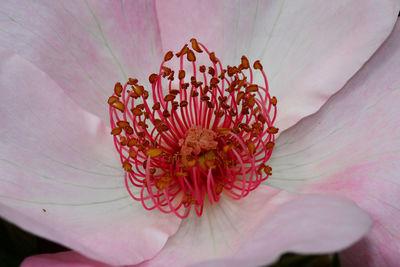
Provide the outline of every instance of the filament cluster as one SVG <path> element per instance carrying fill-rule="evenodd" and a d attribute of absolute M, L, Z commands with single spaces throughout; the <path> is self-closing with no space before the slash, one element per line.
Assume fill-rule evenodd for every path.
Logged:
<path fill-rule="evenodd" d="M 251 67 L 248 59 L 243 55 L 239 65 L 223 67 L 221 61 L 201 43 L 194 38 L 177 53 L 167 52 L 158 72 L 151 74 L 147 85 L 141 84 L 137 79 L 131 78 L 124 84 L 116 83 L 113 94 L 108 100 L 111 125 L 115 146 L 120 156 L 122 167 L 125 171 L 125 185 L 132 198 L 141 202 L 146 210 L 157 209 L 165 213 L 174 213 L 181 218 L 186 218 L 193 208 L 198 217 L 202 214 L 205 202 L 212 204 L 218 201 L 223 194 L 233 199 L 240 199 L 246 196 L 270 176 L 272 169 L 266 164 L 273 150 L 275 138 L 278 128 L 274 127 L 277 99 L 269 94 L 267 79 L 260 61 L 255 61 Z M 255 75 L 259 75 L 262 85 L 254 83 Z"/>

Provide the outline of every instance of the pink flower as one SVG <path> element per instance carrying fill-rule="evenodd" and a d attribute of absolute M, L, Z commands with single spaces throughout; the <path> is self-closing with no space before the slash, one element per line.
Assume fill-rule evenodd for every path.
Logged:
<path fill-rule="evenodd" d="M 27 258 L 25 266 L 60 266 L 71 264 L 90 266 L 139 264 L 143 266 L 177 266 L 197 264 L 250 266 L 271 263 L 282 253 L 289 251 L 304 253 L 324 253 L 345 249 L 363 236 L 371 226 L 370 218 L 359 206 L 369 213 L 374 223 L 366 238 L 341 254 L 344 266 L 392 266 L 399 262 L 399 179 L 399 93 L 400 37 L 399 26 L 394 27 L 399 7 L 399 1 L 360 1 L 330 3 L 266 2 L 180 2 L 162 1 L 156 2 L 55 1 L 35 2 L 1 1 L 0 68 L 1 97 L 0 164 L 0 213 L 2 217 L 32 232 L 65 245 L 85 256 L 71 252 Z M 243 53 L 252 61 L 259 59 L 268 78 L 269 92 L 278 98 L 278 115 L 274 124 L 282 133 L 275 141 L 274 151 L 268 161 L 273 170 L 271 177 L 255 179 L 259 185 L 239 200 L 230 199 L 225 188 L 218 195 L 216 187 L 209 187 L 210 192 L 204 195 L 201 217 L 192 212 L 184 220 L 178 217 L 180 210 L 166 214 L 158 210 L 146 211 L 141 202 L 133 200 L 124 183 L 125 171 L 115 149 L 110 131 L 119 128 L 118 120 L 109 128 L 109 109 L 106 102 L 117 81 L 127 81 L 132 74 L 144 85 L 149 74 L 156 71 L 167 50 L 178 48 L 194 36 L 213 50 L 224 65 L 239 64 Z M 193 128 L 178 143 L 184 152 L 200 155 L 204 149 L 215 148 L 215 135 L 203 129 Z M 144 187 L 127 186 L 137 194 Z M 159 208 L 166 203 L 151 200 Z M 266 88 L 259 80 L 251 83 Z M 159 150 L 148 151 L 149 158 Z M 188 189 L 191 197 L 198 196 Z"/>

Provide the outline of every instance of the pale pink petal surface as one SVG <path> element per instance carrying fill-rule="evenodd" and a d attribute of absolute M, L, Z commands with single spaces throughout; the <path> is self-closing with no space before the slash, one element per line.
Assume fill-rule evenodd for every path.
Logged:
<path fill-rule="evenodd" d="M 396 266 L 400 261 L 400 230 L 399 226 L 400 216 L 400 105 L 400 24 L 398 23 L 389 39 L 359 73 L 315 115 L 305 119 L 279 137 L 276 148 L 270 162 L 274 172 L 267 183 L 275 187 L 293 191 L 326 193 L 345 196 L 352 199 L 362 208 L 370 213 L 374 221 L 374 227 L 365 239 L 352 249 L 342 254 L 345 266 Z"/>
<path fill-rule="evenodd" d="M 302 118 L 317 111 L 333 93 L 339 90 L 368 59 L 391 32 L 398 13 L 400 1 L 349 0 L 344 1 L 196 1 L 173 0 L 175 1 L 158 1 L 156 5 L 162 41 L 164 50 L 175 49 L 192 37 L 196 38 L 218 54 L 225 64 L 236 64 L 243 54 L 253 61 L 260 58 L 269 79 L 270 92 L 278 97 L 279 113 L 276 123 L 281 130 L 288 128 Z"/>
<path fill-rule="evenodd" d="M 130 264 L 139 262 L 152 257 L 161 249 L 168 237 L 176 231 L 180 221 L 174 216 L 169 216 L 155 212 L 145 212 L 141 204 L 131 199 L 124 185 L 123 174 L 120 161 L 117 157 L 109 131 L 99 118 L 83 110 L 65 95 L 63 90 L 44 73 L 18 55 L 2 50 L 0 54 L 0 123 L 1 127 L 0 136 L 0 215 L 6 219 L 29 231 L 79 251 L 89 257 L 109 263 L 118 264 Z"/>
<path fill-rule="evenodd" d="M 70 96 L 85 109 L 97 115 L 108 122 L 108 110 L 105 102 L 116 81 L 126 81 L 128 76 L 134 75 L 142 80 L 147 81 L 148 74 L 158 68 L 162 55 L 156 15 L 153 1 L 55 1 L 51 0 L 39 1 L 13 1 L 0 1 L 0 34 L 1 46 L 12 50 L 26 58 L 51 77 Z"/>
<path fill-rule="evenodd" d="M 169 239 L 166 245 L 157 256 L 140 266 L 184 266 L 208 260 L 235 256 L 239 266 L 252 266 L 271 263 L 277 259 L 280 255 L 288 251 L 293 251 L 307 253 L 332 252 L 348 246 L 356 241 L 369 230 L 371 223 L 369 216 L 350 201 L 331 197 L 317 196 L 304 196 L 286 193 L 266 186 L 260 186 L 252 194 L 241 200 L 222 199 L 215 205 L 207 207 L 205 213 L 201 218 L 195 217 L 184 220 L 176 234 Z M 232 263 L 228 260 L 227 267 Z"/>
<path fill-rule="evenodd" d="M 231 259 L 217 260 L 199 264 L 195 266 L 238 266 L 258 266 L 271 264 L 277 260 L 284 252 L 292 252 L 304 254 L 314 254 L 331 253 L 346 248 L 359 239 L 369 230 L 372 224 L 368 215 L 352 202 L 344 198 L 337 198 L 330 196 L 314 195 L 300 196 L 291 201 L 278 205 L 275 211 L 268 215 L 259 229 L 252 233 L 251 237 L 243 243 L 235 253 Z"/>
<path fill-rule="evenodd" d="M 162 251 L 154 258 L 137 266 L 185 266 L 193 264 L 197 266 L 259 266 L 274 262 L 282 254 L 288 251 L 302 253 L 327 253 L 343 249 L 360 239 L 370 228 L 371 222 L 369 216 L 352 202 L 346 199 L 329 196 L 313 195 L 302 196 L 283 192 L 266 186 L 262 186 L 248 197 L 238 201 L 233 201 L 227 198 L 222 199 L 217 205 L 207 207 L 203 218 L 193 217 L 183 221 L 181 227 L 177 233 L 169 239 Z M 50 262 L 56 266 L 64 266 L 65 261 L 67 255 L 76 261 L 73 266 L 89 263 L 97 265 L 74 252 L 47 254 L 30 257 L 24 261 L 23 267 L 41 266 L 46 263 Z"/>

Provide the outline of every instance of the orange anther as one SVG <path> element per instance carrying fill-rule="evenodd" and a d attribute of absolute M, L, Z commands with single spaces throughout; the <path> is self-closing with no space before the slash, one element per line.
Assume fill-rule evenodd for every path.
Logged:
<path fill-rule="evenodd" d="M 227 68 L 228 76 L 232 77 L 234 75 L 238 72 L 238 70 L 236 66 L 230 67 L 232 66 L 228 66 Z"/>
<path fill-rule="evenodd" d="M 122 128 L 114 128 L 113 130 L 112 128 L 111 135 L 118 135 L 122 132 Z"/>
<path fill-rule="evenodd" d="M 125 131 L 128 135 L 132 135 L 133 133 L 134 132 L 132 127 L 128 126 L 127 126 L 123 129 L 125 129 Z"/>
<path fill-rule="evenodd" d="M 117 124 L 119 127 L 124 128 L 130 125 L 129 124 L 127 121 L 118 121 Z"/>
<path fill-rule="evenodd" d="M 139 121 L 138 124 L 140 126 L 143 128 L 148 128 L 148 125 L 143 121 Z"/>
<path fill-rule="evenodd" d="M 109 104 L 111 104 L 119 100 L 119 98 L 115 96 L 111 96 L 110 98 L 109 96 L 108 103 Z"/>
<path fill-rule="evenodd" d="M 268 133 L 270 134 L 274 134 L 278 133 L 279 129 L 273 126 L 270 126 L 267 130 Z"/>
<path fill-rule="evenodd" d="M 122 112 L 124 112 L 125 108 L 125 105 L 121 102 L 119 101 L 115 101 L 117 102 L 114 102 L 110 105 L 113 107 L 121 111 Z"/>
<path fill-rule="evenodd" d="M 173 101 L 172 105 L 172 109 L 175 110 L 177 110 L 179 107 L 179 102 L 175 101 Z"/>
<path fill-rule="evenodd" d="M 266 165 L 264 168 L 264 171 L 266 175 L 271 175 L 272 173 L 271 174 L 272 168 L 270 166 Z"/>
<path fill-rule="evenodd" d="M 132 109 L 131 108 L 132 113 L 136 116 L 141 116 L 143 114 L 142 110 L 136 107 Z"/>
<path fill-rule="evenodd" d="M 256 102 L 255 100 L 255 96 L 253 95 L 252 95 L 248 98 L 247 102 L 246 102 L 249 107 L 253 107 L 254 106 Z"/>
<path fill-rule="evenodd" d="M 187 106 L 188 105 L 188 101 L 185 100 L 181 101 L 180 106 L 181 108 L 182 106 L 182 108 Z"/>
<path fill-rule="evenodd" d="M 164 110 L 162 113 L 165 118 L 167 118 L 171 116 L 169 111 L 168 110 Z"/>
<path fill-rule="evenodd" d="M 181 86 L 182 89 L 187 89 L 188 88 L 190 84 L 188 83 L 185 83 L 181 84 Z"/>
<path fill-rule="evenodd" d="M 211 61 L 215 64 L 219 63 L 218 62 L 218 61 L 215 55 L 215 52 L 211 52 L 209 56 Z"/>
<path fill-rule="evenodd" d="M 274 96 L 270 99 L 270 102 L 274 107 L 277 103 L 277 98 Z"/>
<path fill-rule="evenodd" d="M 177 58 L 178 57 L 182 56 L 188 52 L 188 46 L 186 43 L 182 49 L 181 49 L 179 53 L 176 54 Z"/>
<path fill-rule="evenodd" d="M 171 71 L 171 73 L 168 77 L 168 80 L 173 81 L 174 79 L 174 71 Z"/>
<path fill-rule="evenodd" d="M 137 145 L 138 141 L 136 138 L 132 138 L 128 141 L 127 146 L 130 147 Z"/>
<path fill-rule="evenodd" d="M 177 95 L 181 92 L 180 91 L 176 89 L 172 89 L 171 88 L 170 93 L 174 95 Z"/>
<path fill-rule="evenodd" d="M 131 85 L 136 85 L 138 81 L 138 80 L 133 78 L 129 78 L 128 80 L 128 84 Z"/>
<path fill-rule="evenodd" d="M 216 75 L 215 74 L 215 72 L 214 68 L 210 67 L 209 66 L 208 73 L 212 76 Z"/>
<path fill-rule="evenodd" d="M 184 79 L 185 75 L 185 71 L 183 70 L 179 70 L 178 78 L 181 80 Z"/>
<path fill-rule="evenodd" d="M 117 82 L 115 85 L 114 90 L 115 94 L 119 97 L 121 97 L 121 94 L 123 90 L 123 88 L 120 82 Z"/>
<path fill-rule="evenodd" d="M 131 162 L 130 164 L 128 160 L 125 160 L 123 164 L 123 169 L 126 171 L 131 171 L 132 169 L 132 167 Z"/>
<path fill-rule="evenodd" d="M 250 140 L 249 139 L 246 143 L 247 145 L 248 151 L 249 149 L 250 156 L 253 156 L 255 151 L 255 147 L 254 143 Z"/>
<path fill-rule="evenodd" d="M 255 61 L 253 66 L 255 70 L 256 69 L 263 70 L 263 67 L 259 60 Z"/>
<path fill-rule="evenodd" d="M 170 75 L 172 71 L 171 69 L 165 66 L 162 66 L 163 74 L 163 76 L 164 78 Z"/>
<path fill-rule="evenodd" d="M 154 110 L 159 110 L 160 108 L 160 103 L 158 102 L 156 103 L 152 106 L 153 111 Z"/>
<path fill-rule="evenodd" d="M 257 169 L 258 174 L 262 175 L 261 174 L 261 173 L 266 165 L 263 163 L 259 165 Z"/>
<path fill-rule="evenodd" d="M 261 123 L 265 123 L 266 121 L 263 115 L 262 114 L 258 114 L 257 117 L 257 118 Z"/>
<path fill-rule="evenodd" d="M 215 87 L 219 82 L 219 79 L 215 77 L 213 77 L 212 79 L 211 77 L 210 83 L 211 87 Z"/>
<path fill-rule="evenodd" d="M 170 60 L 170 58 L 171 60 L 173 56 L 173 52 L 172 51 L 168 51 L 165 55 L 164 60 L 165 62 Z"/>
<path fill-rule="evenodd" d="M 146 99 L 149 97 L 149 92 L 145 90 L 143 93 L 143 98 Z"/>
<path fill-rule="evenodd" d="M 139 96 L 143 95 L 143 94 L 145 90 L 143 86 L 135 86 L 134 89 L 135 93 Z"/>
<path fill-rule="evenodd" d="M 122 136 L 120 138 L 120 144 L 123 146 L 127 145 L 127 142 L 126 137 Z"/>
<path fill-rule="evenodd" d="M 257 92 L 258 90 L 258 85 L 254 84 L 252 84 L 247 87 L 246 88 L 246 93 L 253 92 Z"/>
<path fill-rule="evenodd" d="M 149 82 L 152 84 L 156 82 L 158 78 L 158 74 L 153 73 L 153 75 L 152 73 L 149 77 Z"/>
<path fill-rule="evenodd" d="M 171 101 L 173 101 L 175 99 L 176 95 L 172 94 L 169 94 L 165 96 L 164 99 L 166 102 Z"/>
<path fill-rule="evenodd" d="M 214 112 L 215 116 L 220 118 L 224 116 L 224 111 L 220 110 L 215 110 Z"/>
<path fill-rule="evenodd" d="M 242 98 L 244 97 L 245 93 L 241 91 L 239 92 L 238 93 L 236 99 L 237 103 L 239 104 Z"/>
<path fill-rule="evenodd" d="M 206 71 L 206 67 L 203 65 L 202 64 L 199 68 L 199 70 L 202 74 L 203 73 Z"/>
<path fill-rule="evenodd" d="M 190 41 L 192 45 L 192 47 L 196 52 L 200 53 L 204 52 L 203 51 L 200 47 L 196 39 L 194 38 L 193 37 Z"/>
<path fill-rule="evenodd" d="M 215 107 L 215 104 L 210 101 L 207 102 L 207 107 L 211 109 Z"/>
<path fill-rule="evenodd" d="M 225 77 L 226 70 L 224 69 L 220 75 L 218 76 L 220 79 L 224 79 Z"/>
<path fill-rule="evenodd" d="M 250 67 L 249 62 L 246 56 L 242 56 L 241 59 L 241 64 L 243 68 L 244 69 L 248 69 Z"/>
<path fill-rule="evenodd" d="M 149 149 L 144 153 L 148 156 L 152 157 L 156 157 L 162 154 L 163 150 L 159 148 L 151 148 Z"/>
<path fill-rule="evenodd" d="M 265 147 L 267 148 L 265 149 L 272 149 L 274 146 L 275 145 L 274 142 L 269 141 L 269 143 L 268 141 Z"/>
<path fill-rule="evenodd" d="M 194 62 L 196 59 L 195 55 L 193 51 L 189 49 L 187 53 L 187 60 L 191 62 Z"/>

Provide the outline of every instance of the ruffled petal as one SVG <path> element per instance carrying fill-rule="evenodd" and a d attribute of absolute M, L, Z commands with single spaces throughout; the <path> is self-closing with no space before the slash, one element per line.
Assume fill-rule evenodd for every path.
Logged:
<path fill-rule="evenodd" d="M 62 89 L 44 73 L 23 58 L 10 52 L 0 50 L 0 126 L 0 215 L 6 219 L 29 231 L 62 244 L 80 252 L 89 257 L 111 264 L 133 264 L 152 257 L 161 249 L 168 237 L 176 231 L 180 222 L 175 216 L 168 216 L 156 212 L 146 213 L 140 203 L 131 199 L 124 185 L 124 175 L 108 129 L 99 118 L 83 110 L 65 95 Z"/>
<path fill-rule="evenodd" d="M 0 2 L 0 46 L 10 49 L 21 55 L 33 63 L 52 78 L 68 95 L 85 109 L 95 114 L 104 120 L 108 121 L 108 112 L 105 101 L 112 92 L 114 85 L 117 81 L 126 82 L 128 76 L 134 76 L 144 82 L 148 80 L 148 75 L 158 68 L 162 54 L 157 20 L 153 1 L 98 1 L 94 0 L 82 1 L 31 1 L 8 0 Z"/>
<path fill-rule="evenodd" d="M 399 0 L 375 1 L 355 0 L 335 1 L 284 1 L 192 1 L 177 0 L 173 1 L 157 1 L 156 6 L 160 24 L 161 36 L 164 49 L 175 49 L 194 36 L 217 53 L 224 64 L 240 64 L 240 57 L 244 54 L 253 61 L 260 58 L 270 82 L 270 92 L 278 97 L 278 112 L 277 125 L 282 130 L 294 124 L 300 119 L 317 111 L 333 93 L 340 89 L 377 49 L 390 33 L 395 23 L 399 8 Z"/>
<path fill-rule="evenodd" d="M 237 262 L 237 266 L 253 266 L 271 263 L 277 259 L 283 253 L 289 251 L 304 253 L 311 253 L 330 252 L 342 249 L 357 241 L 369 230 L 371 223 L 369 216 L 349 200 L 325 196 L 303 196 L 287 193 L 265 186 L 261 186 L 245 198 L 240 200 L 232 200 L 226 197 L 222 199 L 214 205 L 206 207 L 204 214 L 200 218 L 194 216 L 183 221 L 177 233 L 169 239 L 166 245 L 157 256 L 138 266 L 185 266 L 202 262 L 199 266 L 203 266 L 203 261 L 221 258 L 231 258 L 225 261 L 217 261 L 218 265 L 231 266 L 232 262 Z"/>
<path fill-rule="evenodd" d="M 400 243 L 400 229 L 398 225 L 400 218 L 400 110 L 399 106 L 400 98 L 400 22 L 398 22 L 391 36 L 366 65 L 339 93 L 331 98 L 318 113 L 304 120 L 280 136 L 270 162 L 274 174 L 267 180 L 270 185 L 290 191 L 315 192 L 342 195 L 352 199 L 362 208 L 368 211 L 374 220 L 373 230 L 363 241 L 343 255 L 345 266 L 396 266 L 400 261 L 399 255 Z"/>

